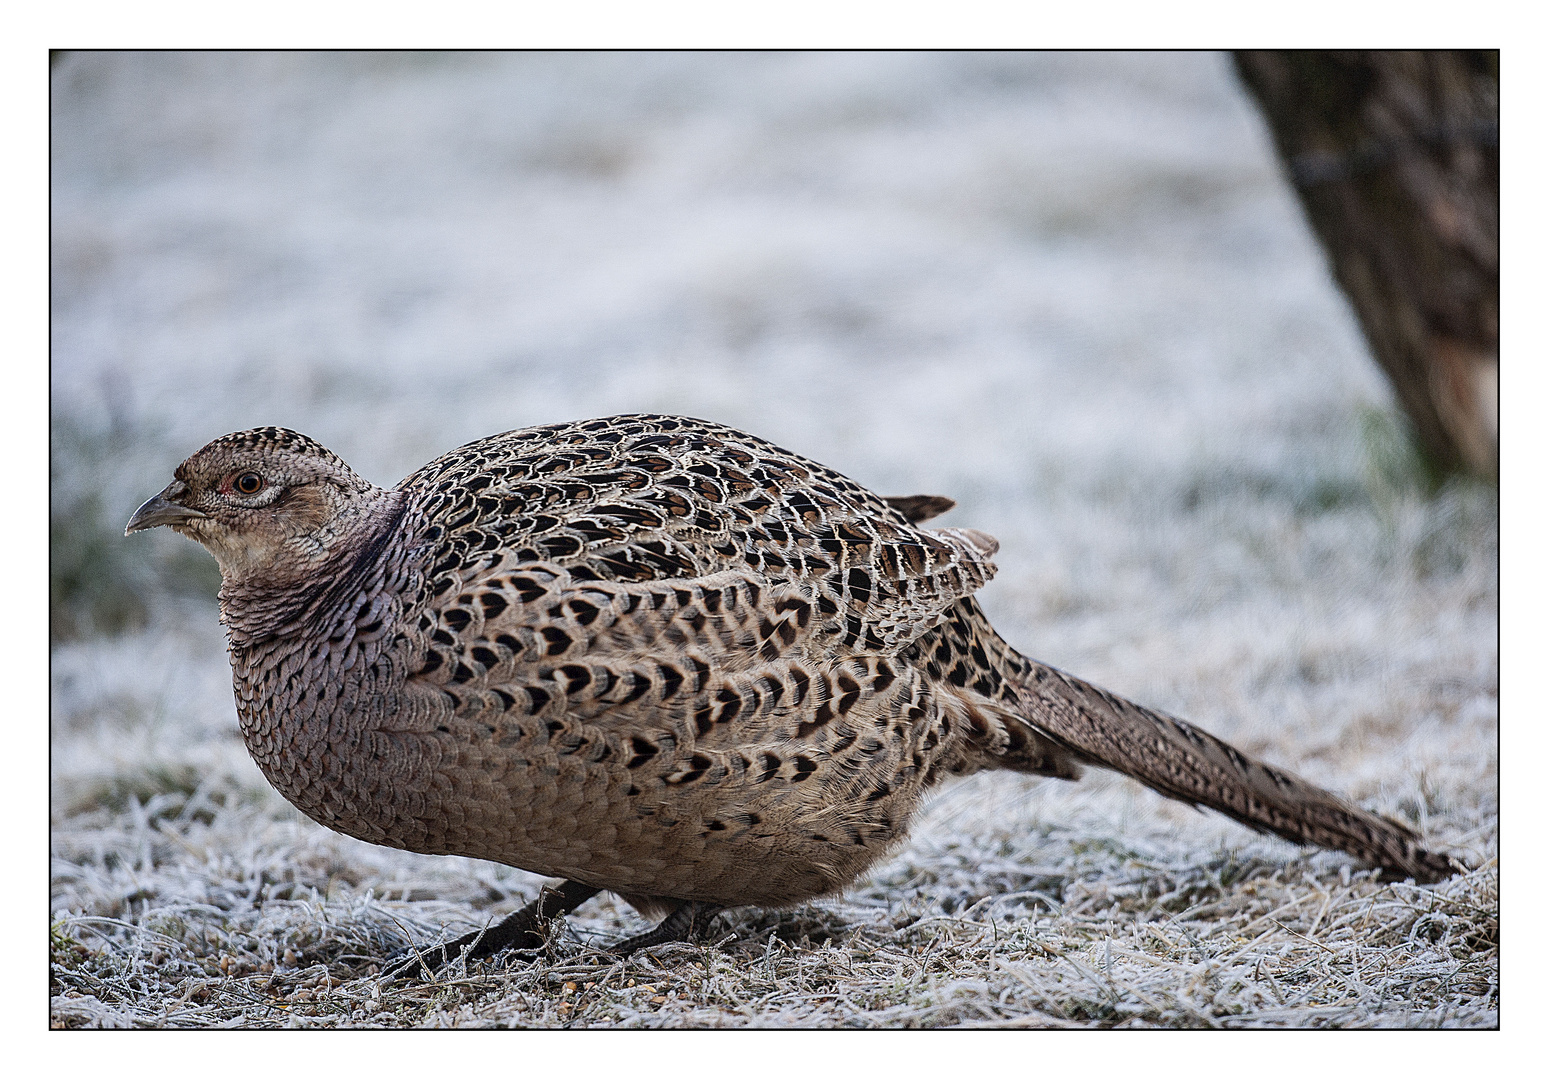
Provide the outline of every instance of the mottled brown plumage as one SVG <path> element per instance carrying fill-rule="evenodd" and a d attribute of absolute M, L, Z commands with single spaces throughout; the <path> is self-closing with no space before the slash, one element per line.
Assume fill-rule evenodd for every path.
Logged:
<path fill-rule="evenodd" d="M 1181 720 L 1145 709 L 1019 654 L 995 633 L 972 596 L 993 574 L 994 539 L 972 529 L 915 527 L 953 504 L 940 496 L 881 499 L 831 470 L 725 426 L 642 414 L 513 431 L 474 442 L 429 463 L 391 490 L 372 486 L 312 439 L 275 427 L 222 436 L 178 466 L 173 484 L 135 513 L 127 531 L 167 524 L 211 549 L 223 570 L 222 598 L 243 738 L 268 779 L 308 817 L 354 837 L 414 851 L 489 859 L 567 881 L 485 936 L 478 951 L 534 943 L 538 923 L 607 888 L 665 922 L 624 949 L 682 937 L 722 907 L 791 905 L 845 888 L 903 837 L 923 793 L 946 776 L 998 767 L 1074 780 L 1083 762 L 1120 770 L 1170 797 L 1215 808 L 1257 829 L 1340 850 L 1424 881 L 1450 873 L 1449 861 L 1420 847 L 1411 831 L 1249 757 Z"/>

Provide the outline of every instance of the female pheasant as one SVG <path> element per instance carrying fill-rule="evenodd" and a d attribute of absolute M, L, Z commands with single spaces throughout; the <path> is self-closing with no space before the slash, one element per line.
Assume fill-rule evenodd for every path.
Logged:
<path fill-rule="evenodd" d="M 953 504 L 941 497 L 880 498 L 832 470 L 730 427 L 674 416 L 630 415 L 524 429 L 480 439 L 431 462 L 391 489 L 376 488 L 308 436 L 269 427 L 219 437 L 179 465 L 173 483 L 135 512 L 125 532 L 167 525 L 211 550 L 224 575 L 220 596 L 243 738 L 267 778 L 306 815 L 350 836 L 411 851 L 485 858 L 565 881 L 501 925 L 409 960 L 435 967 L 473 945 L 471 956 L 541 944 L 540 924 L 606 888 L 662 923 L 616 947 L 622 952 L 687 936 L 718 911 L 743 904 L 781 908 L 843 889 L 901 840 L 924 793 L 947 776 L 1001 768 L 1073 780 L 1084 763 L 1120 770 L 1169 797 L 1214 808 L 1256 829 L 1354 854 L 1398 874 L 1431 881 L 1453 872 L 1448 859 L 1420 848 L 1412 831 L 1252 758 L 1181 720 L 1144 708 L 1019 654 L 993 630 L 972 595 L 992 577 L 996 540 L 974 529 L 917 527 Z"/>

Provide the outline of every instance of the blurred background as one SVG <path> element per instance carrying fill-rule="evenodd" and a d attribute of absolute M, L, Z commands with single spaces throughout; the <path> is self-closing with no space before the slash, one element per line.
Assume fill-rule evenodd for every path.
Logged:
<path fill-rule="evenodd" d="M 51 742 L 56 858 L 73 865 L 94 830 L 145 799 L 217 785 L 285 817 L 237 738 L 210 557 L 175 534 L 121 535 L 132 509 L 167 483 L 177 462 L 220 433 L 270 423 L 306 431 L 383 486 L 460 443 L 510 428 L 627 411 L 682 413 L 745 428 L 887 494 L 941 493 L 959 500 L 943 524 L 974 526 L 1000 538 L 999 575 L 981 597 L 1003 635 L 1029 653 L 1204 726 L 1476 852 L 1493 844 L 1497 701 L 1495 489 L 1424 469 L 1228 58 L 1217 54 L 776 53 L 424 54 L 62 53 L 52 67 Z M 964 785 L 922 824 L 923 835 L 1089 817 L 1189 844 L 1250 842 L 1245 829 L 1170 806 L 1117 779 L 1072 786 L 995 776 Z M 55 878 L 58 909 L 98 902 L 67 868 Z"/>

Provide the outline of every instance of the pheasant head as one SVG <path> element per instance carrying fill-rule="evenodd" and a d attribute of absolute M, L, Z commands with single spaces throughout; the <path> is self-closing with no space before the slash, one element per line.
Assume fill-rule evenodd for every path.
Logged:
<path fill-rule="evenodd" d="M 326 564 L 338 548 L 351 546 L 359 529 L 374 520 L 393 494 L 364 480 L 337 456 L 305 435 L 286 429 L 269 427 L 228 434 L 209 443 L 177 466 L 171 484 L 139 507 L 127 524 L 126 534 L 165 525 L 199 542 L 216 557 L 227 585 L 258 579 L 275 584 L 300 578 Z"/>

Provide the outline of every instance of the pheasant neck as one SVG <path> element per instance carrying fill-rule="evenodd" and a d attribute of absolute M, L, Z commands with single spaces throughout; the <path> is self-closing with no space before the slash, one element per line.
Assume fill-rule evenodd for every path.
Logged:
<path fill-rule="evenodd" d="M 362 588 L 379 576 L 381 563 L 404 515 L 405 497 L 403 491 L 377 489 L 350 514 L 351 521 L 337 533 L 320 558 L 297 560 L 281 572 L 272 571 L 261 577 L 225 578 L 219 595 L 222 621 L 226 627 L 233 655 L 274 639 L 326 636 L 353 617 Z"/>

